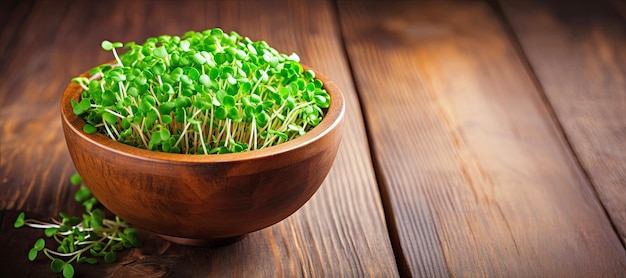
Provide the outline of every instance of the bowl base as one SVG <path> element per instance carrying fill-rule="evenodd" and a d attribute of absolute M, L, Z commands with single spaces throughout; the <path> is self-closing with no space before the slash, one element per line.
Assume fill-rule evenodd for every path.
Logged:
<path fill-rule="evenodd" d="M 163 239 L 171 242 L 176 244 L 188 246 L 207 247 L 217 247 L 229 245 L 238 242 L 248 235 L 246 234 L 232 237 L 211 239 L 206 239 L 188 238 L 171 236 L 160 234 L 156 234 Z"/>

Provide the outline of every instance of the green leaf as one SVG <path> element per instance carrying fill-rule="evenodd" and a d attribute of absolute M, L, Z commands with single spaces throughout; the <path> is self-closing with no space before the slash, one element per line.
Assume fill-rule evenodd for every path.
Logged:
<path fill-rule="evenodd" d="M 76 185 L 80 185 L 82 183 L 82 179 L 80 175 L 78 173 L 74 173 L 70 178 L 70 180 L 71 184 Z"/>
<path fill-rule="evenodd" d="M 236 102 L 235 98 L 233 96 L 227 95 L 225 95 L 221 103 L 227 108 L 230 108 L 235 106 Z"/>
<path fill-rule="evenodd" d="M 84 187 L 79 188 L 79 189 L 75 194 L 75 200 L 78 202 L 82 202 L 86 200 L 91 197 L 91 193 L 89 189 L 88 188 L 83 186 Z"/>
<path fill-rule="evenodd" d="M 102 250 L 103 246 L 103 244 L 101 243 L 97 243 L 99 244 L 94 245 L 92 249 L 90 250 L 96 252 Z"/>
<path fill-rule="evenodd" d="M 169 139 L 171 135 L 170 131 L 167 129 L 162 129 L 159 133 L 160 137 L 162 141 L 165 141 Z"/>
<path fill-rule="evenodd" d="M 167 51 L 164 46 L 160 46 L 160 47 L 154 49 L 154 55 L 160 58 L 166 58 L 168 55 Z"/>
<path fill-rule="evenodd" d="M 94 219 L 95 219 L 101 222 L 105 219 L 105 216 L 103 211 L 99 209 L 94 209 L 92 213 L 93 220 Z"/>
<path fill-rule="evenodd" d="M 180 109 L 181 108 L 186 108 L 191 106 L 192 104 L 192 102 L 190 98 L 185 96 L 181 97 L 176 98 L 175 103 L 175 107 Z"/>
<path fill-rule="evenodd" d="M 93 206 L 98 202 L 96 198 L 95 197 L 91 197 L 91 198 L 87 200 L 82 203 L 85 208 L 87 212 L 89 212 L 91 211 Z"/>
<path fill-rule="evenodd" d="M 104 40 L 103 42 L 102 40 L 101 46 L 103 50 L 108 51 L 112 50 L 114 48 L 112 43 L 109 41 L 108 40 Z"/>
<path fill-rule="evenodd" d="M 215 36 L 218 37 L 223 35 L 224 33 L 222 29 L 218 28 L 214 28 L 210 30 L 210 34 L 211 36 Z"/>
<path fill-rule="evenodd" d="M 193 67 L 186 67 L 185 69 L 185 73 L 186 71 L 188 77 L 193 80 L 198 80 L 198 79 L 200 75 L 200 71 Z M 205 56 L 203 51 L 203 55 L 206 57 L 206 54 Z M 207 60 L 208 62 L 208 57 Z"/>
<path fill-rule="evenodd" d="M 287 87 L 284 87 L 280 88 L 278 92 L 282 98 L 286 98 L 290 93 L 290 89 Z"/>
<path fill-rule="evenodd" d="M 158 109 L 161 114 L 164 115 L 170 114 L 170 113 L 176 106 L 175 102 L 171 102 L 171 101 L 169 102 L 164 102 L 160 104 Z"/>
<path fill-rule="evenodd" d="M 108 90 L 101 94 L 101 101 L 100 105 L 105 106 L 113 106 L 116 100 L 115 94 L 112 91 Z"/>
<path fill-rule="evenodd" d="M 35 249 L 39 251 L 43 250 L 45 246 L 45 240 L 42 238 L 40 238 L 35 242 L 34 247 Z"/>
<path fill-rule="evenodd" d="M 184 40 L 180 42 L 180 47 L 184 52 L 189 51 L 190 47 L 190 42 L 186 40 Z"/>
<path fill-rule="evenodd" d="M 247 48 L 250 52 L 251 54 L 256 55 L 257 55 L 257 51 L 252 44 L 247 44 Z"/>
<path fill-rule="evenodd" d="M 276 93 L 272 93 L 271 95 L 270 93 L 270 96 L 274 101 L 276 104 L 277 105 L 282 105 L 283 101 L 284 101 L 280 94 Z"/>
<path fill-rule="evenodd" d="M 58 230 L 58 228 L 47 228 L 44 230 L 44 234 L 48 237 L 52 237 Z"/>
<path fill-rule="evenodd" d="M 162 75 L 166 70 L 166 65 L 160 62 L 156 64 L 152 67 L 152 72 L 157 75 Z"/>
<path fill-rule="evenodd" d="M 145 97 L 147 98 L 143 98 L 140 103 L 139 110 L 140 111 L 143 113 L 148 113 L 146 112 L 151 111 L 153 106 L 154 106 L 153 102 L 151 102 L 149 98 Z"/>
<path fill-rule="evenodd" d="M 134 248 L 135 247 L 142 247 L 142 243 L 139 237 L 136 229 L 132 228 L 127 228 L 124 230 L 124 234 L 126 234 L 127 238 Z"/>
<path fill-rule="evenodd" d="M 215 62 L 220 65 L 225 63 L 227 60 L 226 54 L 221 52 L 214 54 L 214 56 Z"/>
<path fill-rule="evenodd" d="M 150 140 L 150 144 L 154 146 L 155 147 L 160 144 L 161 144 L 162 140 L 161 141 L 160 131 L 156 131 L 158 132 L 153 133 Z"/>
<path fill-rule="evenodd" d="M 111 125 L 115 125 L 117 122 L 117 117 L 114 115 L 108 112 L 104 112 L 102 115 L 103 120 L 107 123 Z"/>
<path fill-rule="evenodd" d="M 72 216 L 72 217 L 67 217 L 65 223 L 71 226 L 75 226 L 79 224 L 82 221 L 77 217 Z"/>
<path fill-rule="evenodd" d="M 83 126 L 83 131 L 88 134 L 92 134 L 96 132 L 97 132 L 97 128 L 89 124 L 85 124 L 84 128 Z"/>
<path fill-rule="evenodd" d="M 215 117 L 219 120 L 225 120 L 227 116 L 227 112 L 225 108 L 222 105 L 215 110 Z"/>
<path fill-rule="evenodd" d="M 268 130 L 268 133 L 271 134 L 276 135 L 283 139 L 283 140 L 287 140 L 288 138 L 288 137 L 285 133 L 273 130 Z"/>
<path fill-rule="evenodd" d="M 85 111 L 86 111 L 91 108 L 91 103 L 89 99 L 85 98 L 84 98 L 80 101 L 79 106 Z"/>
<path fill-rule="evenodd" d="M 169 140 L 167 141 L 162 142 L 161 146 L 161 150 L 164 152 L 169 152 L 172 145 L 172 144 Z"/>
<path fill-rule="evenodd" d="M 244 108 L 244 115 L 246 118 L 250 118 L 254 116 L 254 108 L 252 106 L 248 106 Z"/>
<path fill-rule="evenodd" d="M 71 83 L 72 82 L 83 85 L 87 85 L 89 83 L 89 79 L 81 76 L 82 77 L 75 77 L 71 79 Z"/>
<path fill-rule="evenodd" d="M 176 93 L 173 88 L 171 84 L 166 83 L 158 89 L 163 93 L 164 93 L 172 95 Z M 166 98 L 165 100 L 167 100 Z"/>
<path fill-rule="evenodd" d="M 256 104 L 261 103 L 262 101 L 262 100 L 259 95 L 253 94 L 251 94 L 250 97 L 251 102 L 255 103 Z"/>
<path fill-rule="evenodd" d="M 75 248 L 75 244 L 73 238 L 68 237 L 67 239 L 66 237 L 64 241 L 67 241 L 67 245 L 69 250 L 67 250 L 71 253 L 75 251 L 76 250 Z"/>
<path fill-rule="evenodd" d="M 14 223 L 14 228 L 19 228 L 24 226 L 25 224 L 25 213 L 23 212 L 21 212 L 18 216 L 15 222 Z"/>
<path fill-rule="evenodd" d="M 67 253 L 67 248 L 63 245 L 61 245 L 57 247 L 57 251 L 63 253 Z"/>
<path fill-rule="evenodd" d="M 67 225 L 65 224 L 60 226 L 58 231 L 61 232 L 65 232 L 69 231 L 69 228 L 71 228 Z"/>
<path fill-rule="evenodd" d="M 60 273 L 62 270 L 63 272 L 64 265 L 67 264 L 63 261 L 59 259 L 54 259 L 51 263 L 50 267 L 51 269 L 54 273 Z"/>
<path fill-rule="evenodd" d="M 315 95 L 314 98 L 315 103 L 322 108 L 328 108 L 330 103 L 329 99 L 322 95 Z"/>
<path fill-rule="evenodd" d="M 288 96 L 286 99 L 286 103 L 289 108 L 290 109 L 294 109 L 296 105 L 295 100 L 292 96 Z"/>
<path fill-rule="evenodd" d="M 193 80 L 188 76 L 186 75 L 182 75 L 180 79 L 180 81 L 184 84 L 188 85 L 192 85 L 193 84 Z"/>
<path fill-rule="evenodd" d="M 38 254 L 39 249 L 38 251 L 35 247 L 31 248 L 28 254 L 28 257 L 29 261 L 34 261 L 36 258 Z"/>
<path fill-rule="evenodd" d="M 79 103 L 72 99 L 71 101 L 71 105 L 73 109 L 73 113 L 76 115 L 80 115 L 84 113 L 85 111 Z"/>
<path fill-rule="evenodd" d="M 168 124 L 172 122 L 172 117 L 168 115 L 163 115 L 162 118 L 162 120 L 164 124 Z"/>
<path fill-rule="evenodd" d="M 72 265 L 70 264 L 65 264 L 63 267 L 63 277 L 66 278 L 72 278 L 74 275 L 74 269 Z"/>
<path fill-rule="evenodd" d="M 202 54 L 198 52 L 193 55 L 193 59 L 196 63 L 201 65 L 206 63 L 206 59 Z"/>
<path fill-rule="evenodd" d="M 202 85 L 206 86 L 210 86 L 211 84 L 211 82 L 209 76 L 205 74 L 203 74 L 199 76 L 199 81 Z"/>
<path fill-rule="evenodd" d="M 315 77 L 315 72 L 311 70 L 307 70 L 304 72 L 304 76 L 308 79 L 314 79 Z"/>
<path fill-rule="evenodd" d="M 227 117 L 234 120 L 238 118 L 239 118 L 239 112 L 237 108 L 233 107 L 232 107 L 228 109 L 228 113 Z"/>
<path fill-rule="evenodd" d="M 268 123 L 269 119 L 269 115 L 264 111 L 262 113 L 258 114 L 255 116 L 258 128 L 262 128 Z"/>
<path fill-rule="evenodd" d="M 171 147 L 169 151 L 171 153 L 179 153 L 180 155 L 181 151 L 180 147 L 176 146 L 172 147 Z"/>
<path fill-rule="evenodd" d="M 146 119 L 145 117 L 146 123 L 146 127 L 149 128 L 159 119 L 159 115 L 158 115 L 157 111 L 151 110 L 146 113 Z"/>
<path fill-rule="evenodd" d="M 111 263 L 115 262 L 116 258 L 116 253 L 114 252 L 108 252 L 104 255 L 104 259 L 106 263 Z"/>
<path fill-rule="evenodd" d="M 120 251 L 124 249 L 124 247 L 123 243 L 121 244 L 116 244 L 111 246 L 110 249 L 113 253 L 114 252 Z"/>
<path fill-rule="evenodd" d="M 227 80 L 228 83 L 232 85 L 233 85 L 237 84 L 237 80 L 231 75 L 228 75 Z"/>
<path fill-rule="evenodd" d="M 240 144 L 235 143 L 234 140 L 231 140 L 231 146 L 229 150 L 230 152 L 235 153 L 240 152 L 244 149 L 243 148 Z"/>

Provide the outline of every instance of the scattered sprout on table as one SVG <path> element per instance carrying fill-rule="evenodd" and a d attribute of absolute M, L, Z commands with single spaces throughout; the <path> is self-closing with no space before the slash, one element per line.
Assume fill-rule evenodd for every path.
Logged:
<path fill-rule="evenodd" d="M 45 236 L 53 239 L 58 246 L 54 249 L 47 248 L 45 238 L 39 238 L 28 253 L 28 259 L 33 262 L 41 252 L 51 260 L 51 270 L 55 273 L 62 273 L 64 277 L 74 277 L 74 263 L 85 263 L 94 264 L 98 263 L 98 256 L 108 263 L 116 261 L 116 252 L 124 249 L 143 246 L 136 230 L 116 216 L 114 220 L 106 219 L 103 211 L 93 206 L 98 202 L 91 194 L 88 188 L 82 183 L 82 178 L 76 173 L 70 179 L 71 183 L 80 187 L 75 195 L 76 201 L 81 202 L 85 208 L 85 212 L 81 217 L 69 216 L 63 212 L 59 213 L 60 220 L 52 219 L 52 223 L 31 219 L 25 219 L 25 213 L 21 212 L 14 223 L 15 228 L 26 226 L 34 228 L 44 229 Z"/>

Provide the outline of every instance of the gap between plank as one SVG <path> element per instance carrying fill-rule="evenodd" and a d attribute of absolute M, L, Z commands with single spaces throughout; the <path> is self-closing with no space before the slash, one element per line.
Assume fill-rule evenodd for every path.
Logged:
<path fill-rule="evenodd" d="M 399 274 L 402 277 L 411 277 L 411 271 L 405 255 L 402 249 L 398 229 L 395 224 L 396 220 L 394 215 L 389 192 L 383 176 L 379 160 L 374 150 L 373 136 L 370 132 L 369 125 L 361 96 L 360 89 L 355 77 L 355 71 L 349 55 L 346 42 L 344 38 L 344 33 L 341 26 L 339 0 L 332 0 L 334 4 L 335 23 L 338 29 L 339 38 L 341 45 L 341 49 L 345 57 L 351 77 L 352 83 L 356 92 L 357 100 L 359 101 L 358 105 L 361 111 L 361 117 L 364 123 L 368 148 L 372 163 L 376 181 L 379 191 L 384 214 L 386 227 L 387 229 Z"/>
<path fill-rule="evenodd" d="M 626 249 L 626 242 L 622 241 L 617 228 L 607 209 L 603 203 L 597 190 L 590 177 L 589 173 L 583 166 L 578 155 L 575 150 L 565 130 L 560 121 L 558 116 L 547 95 L 545 90 L 540 81 L 528 57 L 525 53 L 523 47 L 519 38 L 516 34 L 510 21 L 509 21 L 499 0 L 485 0 L 494 12 L 494 15 L 499 22 L 504 32 L 508 37 L 516 55 L 530 78 L 555 126 L 557 133 L 562 136 L 560 141 L 567 147 L 569 155 L 573 158 L 577 167 L 581 172 L 585 183 L 590 187 L 594 197 L 602 209 L 603 214 L 607 217 L 612 228 L 623 248 Z"/>

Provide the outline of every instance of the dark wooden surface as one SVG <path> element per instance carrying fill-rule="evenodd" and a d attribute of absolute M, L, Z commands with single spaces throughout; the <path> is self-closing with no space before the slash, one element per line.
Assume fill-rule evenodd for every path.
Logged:
<path fill-rule="evenodd" d="M 69 78 L 112 57 L 99 49 L 100 40 L 135 41 L 166 33 L 176 34 L 218 26 L 268 43 L 283 52 L 297 52 L 304 62 L 331 77 L 343 91 L 348 105 L 343 143 L 330 175 L 315 196 L 295 214 L 276 225 L 254 233 L 234 245 L 216 249 L 184 247 L 168 243 L 142 230 L 145 247 L 123 253 L 116 264 L 78 267 L 78 276 L 257 277 L 443 277 L 447 276 L 550 277 L 626 276 L 626 68 L 626 6 L 620 1 L 426 1 L 68 1 L 5 1 L 0 8 L 0 259 L 0 277 L 51 276 L 46 258 L 27 262 L 28 250 L 40 235 L 38 230 L 12 228 L 12 223 L 20 210 L 43 220 L 61 211 L 79 213 L 68 178 L 74 171 L 61 131 L 58 103 Z"/>
<path fill-rule="evenodd" d="M 524 2 L 504 2 L 502 6 L 508 16 L 523 49 L 527 54 L 529 66 L 533 68 L 537 79 L 542 85 L 546 97 L 552 105 L 567 138 L 571 142 L 571 146 L 590 182 L 595 188 L 610 217 L 614 220 L 620 239 L 626 243 L 626 178 L 626 79 L 626 27 L 624 15 L 618 12 L 626 6 L 615 3 L 576 3 L 563 7 L 538 1 L 526 1 Z M 563 61 L 558 70 L 554 70 L 553 65 Z"/>

